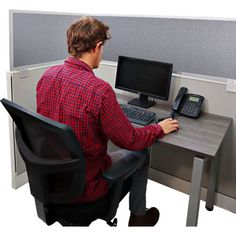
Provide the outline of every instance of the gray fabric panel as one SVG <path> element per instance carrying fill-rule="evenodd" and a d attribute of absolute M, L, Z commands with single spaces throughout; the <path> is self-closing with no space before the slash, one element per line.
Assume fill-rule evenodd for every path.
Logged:
<path fill-rule="evenodd" d="M 236 21 L 205 20 L 195 19 L 179 19 L 157 18 L 137 17 L 95 16 L 109 25 L 112 39 L 107 42 L 104 52 L 104 60 L 117 61 L 118 55 L 123 55 L 169 62 L 174 63 L 174 72 L 185 72 L 215 76 L 236 79 Z M 69 25 L 80 16 L 62 14 L 34 13 L 15 12 L 13 15 L 13 51 L 14 58 L 12 67 L 17 67 L 59 60 L 63 59 L 67 56 L 66 31 Z"/>

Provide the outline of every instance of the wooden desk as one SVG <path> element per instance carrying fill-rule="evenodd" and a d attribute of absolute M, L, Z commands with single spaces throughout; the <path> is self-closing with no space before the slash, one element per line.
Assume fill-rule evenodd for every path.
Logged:
<path fill-rule="evenodd" d="M 192 173 L 191 184 L 189 196 L 189 200 L 186 226 L 197 226 L 199 209 L 201 190 L 201 185 L 203 172 L 206 161 L 210 161 L 210 168 L 208 188 L 206 204 L 206 209 L 213 210 L 215 197 L 215 193 L 216 181 L 219 167 L 220 151 L 226 134 L 232 122 L 232 118 L 203 113 L 198 119 L 187 118 L 187 117 L 177 115 L 177 118 L 180 124 L 180 130 L 170 134 L 159 140 L 159 142 L 170 144 L 183 149 L 189 150 L 194 154 L 193 158 L 194 158 Z M 170 115 L 171 108 L 162 105 L 158 105 L 148 109 L 157 113 L 160 117 Z M 130 98 L 121 95 L 117 95 L 118 100 L 123 103 L 126 103 Z"/>
<path fill-rule="evenodd" d="M 215 193 L 216 181 L 219 167 L 220 151 L 224 138 L 230 126 L 233 119 L 204 113 L 197 119 L 191 119 L 186 117 L 180 116 L 177 117 L 181 127 L 179 131 L 168 135 L 159 141 L 177 146 L 191 151 L 194 153 L 194 158 L 190 191 L 189 203 L 188 208 L 187 219 L 186 226 L 196 226 L 198 219 L 199 207 L 201 191 L 201 184 L 204 167 L 206 161 L 210 161 L 210 168 L 208 188 L 206 204 L 206 208 L 209 210 L 213 210 L 214 203 L 215 197 Z"/>

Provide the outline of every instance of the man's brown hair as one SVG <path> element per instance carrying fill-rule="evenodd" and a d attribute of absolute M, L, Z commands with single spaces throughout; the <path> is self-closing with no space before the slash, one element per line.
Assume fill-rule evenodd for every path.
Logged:
<path fill-rule="evenodd" d="M 106 43 L 104 42 L 112 37 L 108 34 L 109 26 L 98 20 L 94 18 L 86 16 L 82 17 L 73 23 L 72 24 L 67 31 L 67 39 L 68 51 L 71 56 L 75 57 L 79 57 L 85 52 L 87 52 L 94 48 L 98 42 Z"/>

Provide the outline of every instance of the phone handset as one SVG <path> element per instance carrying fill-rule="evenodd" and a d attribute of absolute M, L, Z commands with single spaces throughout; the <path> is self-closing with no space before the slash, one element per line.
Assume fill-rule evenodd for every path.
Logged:
<path fill-rule="evenodd" d="M 174 119 L 175 113 L 176 112 L 179 110 L 181 103 L 184 97 L 187 93 L 187 91 L 188 91 L 186 87 L 181 87 L 178 93 L 177 97 L 176 97 L 172 107 L 172 111 L 170 115 L 170 117 Z"/>

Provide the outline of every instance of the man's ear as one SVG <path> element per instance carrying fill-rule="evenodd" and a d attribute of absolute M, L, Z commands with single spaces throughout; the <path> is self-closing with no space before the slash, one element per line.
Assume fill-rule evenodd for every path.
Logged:
<path fill-rule="evenodd" d="M 101 41 L 97 43 L 97 44 L 96 46 L 99 50 L 101 47 L 104 43 Z"/>
<path fill-rule="evenodd" d="M 92 50 L 94 53 L 101 49 L 101 48 L 104 43 L 101 41 L 97 43 L 92 49 Z"/>

